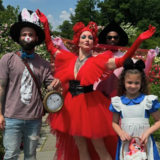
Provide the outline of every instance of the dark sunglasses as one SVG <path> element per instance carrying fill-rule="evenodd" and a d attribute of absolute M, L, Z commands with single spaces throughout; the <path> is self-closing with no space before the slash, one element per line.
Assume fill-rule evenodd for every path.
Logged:
<path fill-rule="evenodd" d="M 119 37 L 119 36 L 106 36 L 106 39 L 112 40 L 110 39 L 114 38 L 115 40 L 120 38 Z"/>

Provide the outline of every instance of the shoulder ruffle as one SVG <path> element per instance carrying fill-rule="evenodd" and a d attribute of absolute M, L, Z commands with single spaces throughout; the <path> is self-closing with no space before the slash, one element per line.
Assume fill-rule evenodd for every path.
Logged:
<path fill-rule="evenodd" d="M 55 62 L 55 73 L 54 77 L 58 78 L 60 79 L 62 83 L 66 81 L 67 81 L 68 74 L 69 70 L 68 72 L 68 67 L 73 59 L 76 58 L 76 54 L 70 52 L 65 50 L 61 50 L 60 49 L 61 53 L 59 53 L 56 55 Z"/>
<path fill-rule="evenodd" d="M 56 69 L 60 69 L 58 68 L 69 63 L 71 62 L 69 61 L 73 60 L 71 59 L 77 56 L 75 54 L 65 50 L 60 50 L 61 53 L 58 53 L 56 56 L 55 61 L 55 65 Z"/>
<path fill-rule="evenodd" d="M 94 84 L 96 82 L 100 79 L 104 79 L 104 78 L 106 79 L 114 72 L 112 71 L 107 70 L 106 66 L 106 62 L 111 58 L 113 57 L 113 55 L 111 51 L 107 51 L 95 57 L 91 57 L 88 61 L 87 63 L 86 61 L 85 67 L 84 67 L 82 72 L 78 75 L 81 77 L 81 85 L 86 85 L 84 86 Z M 83 77 L 82 75 L 83 73 Z"/>
<path fill-rule="evenodd" d="M 116 96 L 112 98 L 111 97 L 111 102 L 114 108 L 117 112 L 120 112 L 121 110 L 121 101 L 120 97 Z"/>
<path fill-rule="evenodd" d="M 158 97 L 154 95 L 146 95 L 146 104 L 145 109 L 150 110 L 152 108 L 153 102 L 154 100 L 158 100 Z"/>

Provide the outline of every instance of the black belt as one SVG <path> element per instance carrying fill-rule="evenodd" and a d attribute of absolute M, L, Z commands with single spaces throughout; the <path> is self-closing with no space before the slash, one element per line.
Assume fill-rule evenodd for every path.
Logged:
<path fill-rule="evenodd" d="M 80 81 L 72 80 L 73 81 L 69 81 L 69 92 L 73 95 L 71 96 L 76 96 L 80 94 L 91 92 L 93 91 L 93 85 L 85 86 L 80 86 Z"/>

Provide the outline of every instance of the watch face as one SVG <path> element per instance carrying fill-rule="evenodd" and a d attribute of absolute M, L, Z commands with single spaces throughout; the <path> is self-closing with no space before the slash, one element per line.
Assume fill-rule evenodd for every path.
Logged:
<path fill-rule="evenodd" d="M 50 95 L 49 95 L 47 99 L 47 106 L 49 110 L 54 111 L 60 108 L 61 107 L 63 102 L 62 103 L 62 99 L 60 95 L 55 93 L 54 93 Z"/>

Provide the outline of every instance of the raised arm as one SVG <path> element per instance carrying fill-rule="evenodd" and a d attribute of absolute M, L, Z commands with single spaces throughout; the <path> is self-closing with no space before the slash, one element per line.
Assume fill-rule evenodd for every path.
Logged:
<path fill-rule="evenodd" d="M 5 79 L 0 79 L 0 130 L 4 130 L 5 125 L 5 121 L 3 116 L 2 113 L 2 107 L 4 103 L 5 96 L 5 92 L 7 83 L 7 80 Z"/>
<path fill-rule="evenodd" d="M 54 45 L 55 45 L 57 49 L 61 49 L 64 50 L 69 51 L 65 46 L 61 38 L 59 37 L 54 38 L 54 37 L 51 36 L 52 41 Z"/>
<path fill-rule="evenodd" d="M 109 59 L 109 60 L 106 65 L 108 66 L 106 67 L 110 70 L 113 70 L 117 68 L 122 67 L 124 62 L 128 57 L 132 57 L 135 53 L 135 52 L 138 48 L 141 43 L 145 40 L 149 38 L 153 35 L 156 30 L 157 29 L 153 26 L 149 25 L 149 29 L 146 31 L 140 34 L 136 40 L 130 48 L 126 53 L 125 55 L 120 58 L 113 58 Z"/>
<path fill-rule="evenodd" d="M 58 52 L 58 50 L 54 45 L 52 41 L 49 28 L 49 24 L 46 16 L 41 12 L 39 11 L 41 10 L 37 9 L 36 12 L 40 20 L 43 25 L 45 34 L 45 41 L 48 52 L 52 55 L 53 55 Z"/>
<path fill-rule="evenodd" d="M 159 52 L 159 48 L 157 46 L 155 50 L 154 49 L 150 49 L 148 52 L 147 57 L 145 64 L 146 68 L 145 66 L 145 70 L 144 70 L 147 75 L 148 75 L 152 65 L 153 59 L 157 56 Z"/>

